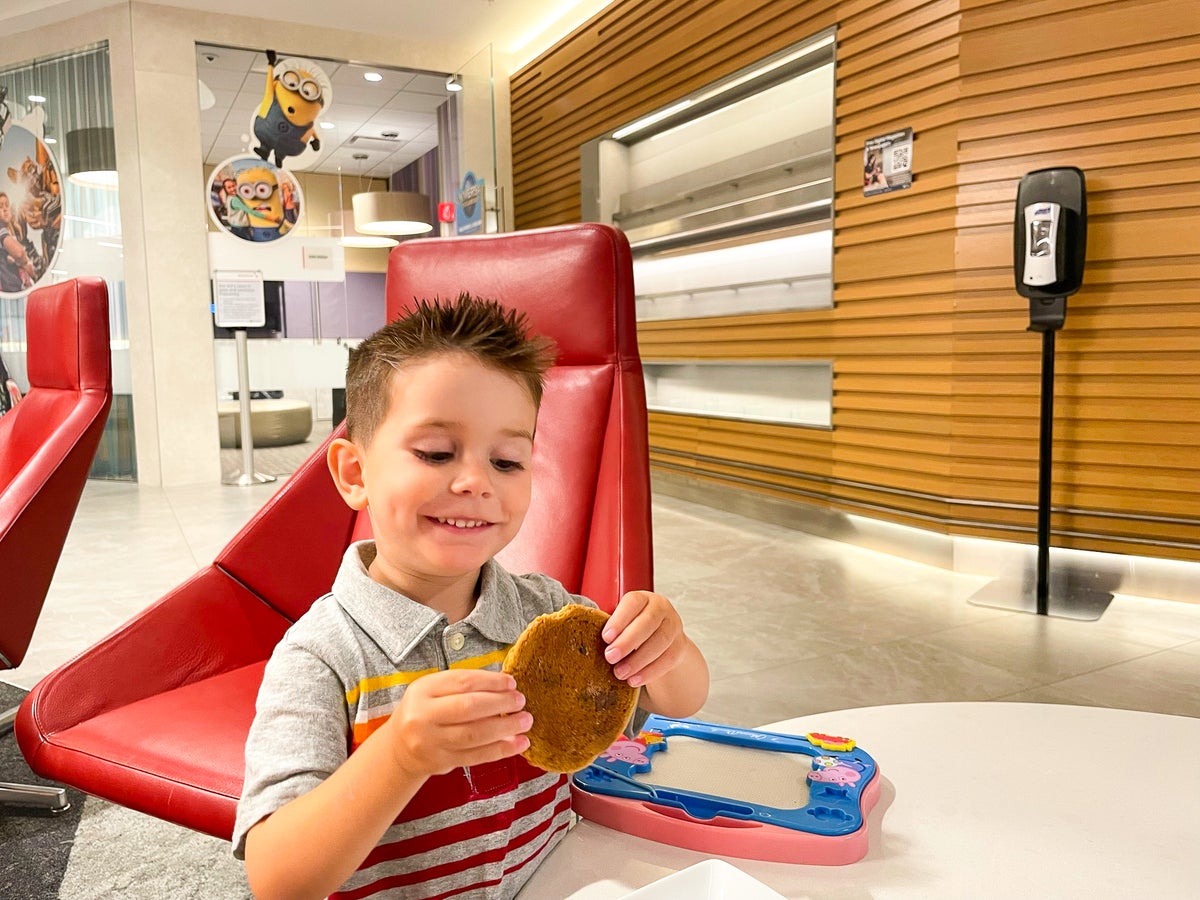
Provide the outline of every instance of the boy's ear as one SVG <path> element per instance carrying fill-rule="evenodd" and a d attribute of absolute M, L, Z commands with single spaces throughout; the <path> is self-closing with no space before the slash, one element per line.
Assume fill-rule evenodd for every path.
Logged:
<path fill-rule="evenodd" d="M 363 463 L 360 450 L 354 442 L 345 438 L 338 438 L 331 442 L 327 455 L 327 462 L 335 484 L 348 506 L 359 511 L 367 507 L 367 495 L 363 475 Z"/>

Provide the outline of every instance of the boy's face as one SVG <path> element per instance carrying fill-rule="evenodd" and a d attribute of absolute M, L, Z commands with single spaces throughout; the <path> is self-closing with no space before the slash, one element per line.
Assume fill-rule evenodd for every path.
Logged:
<path fill-rule="evenodd" d="M 422 586 L 462 578 L 476 579 L 480 566 L 510 542 L 519 529 L 530 503 L 533 438 L 537 412 L 528 388 L 517 379 L 460 354 L 443 354 L 409 364 L 393 374 L 388 412 L 367 446 L 354 445 L 361 470 L 361 492 L 343 492 L 351 506 L 369 509 L 378 552 L 371 576 L 419 600 Z"/>

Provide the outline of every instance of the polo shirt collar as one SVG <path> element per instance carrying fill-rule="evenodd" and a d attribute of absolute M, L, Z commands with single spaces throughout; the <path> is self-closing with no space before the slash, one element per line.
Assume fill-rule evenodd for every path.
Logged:
<path fill-rule="evenodd" d="M 332 588 L 335 599 L 388 657 L 393 664 L 398 664 L 434 629 L 444 629 L 448 623 L 444 615 L 372 579 L 367 569 L 377 554 L 373 539 L 351 543 L 347 549 Z M 525 627 L 519 597 L 512 577 L 493 559 L 483 565 L 479 598 L 473 610 L 461 623 L 472 627 L 487 639 L 504 644 L 514 643 Z"/>

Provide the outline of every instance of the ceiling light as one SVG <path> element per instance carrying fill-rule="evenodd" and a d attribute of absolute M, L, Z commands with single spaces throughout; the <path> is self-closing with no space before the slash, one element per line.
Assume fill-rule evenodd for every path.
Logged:
<path fill-rule="evenodd" d="M 389 192 L 366 192 L 353 195 L 352 200 L 354 225 L 359 232 L 378 235 L 411 235 L 427 233 L 434 229 L 430 221 L 430 200 L 428 196 L 416 193 L 387 191 Z"/>
<path fill-rule="evenodd" d="M 66 164 L 70 181 L 81 186 L 108 189 L 116 189 L 118 185 L 114 133 L 112 127 L 94 127 L 73 130 L 66 134 Z"/>
<path fill-rule="evenodd" d="M 459 92 L 463 90 L 463 86 L 460 74 L 452 74 L 447 77 L 445 85 L 447 91 L 454 92 Z"/>
<path fill-rule="evenodd" d="M 395 246 L 399 243 L 396 239 L 386 236 L 365 234 L 355 229 L 352 210 L 343 209 L 329 214 L 328 218 L 331 229 L 342 232 L 339 241 L 344 247 L 365 248 L 389 248 Z"/>
<path fill-rule="evenodd" d="M 335 128 L 336 124 L 332 122 L 328 121 L 321 121 L 318 126 L 326 130 Z"/>
<path fill-rule="evenodd" d="M 363 74 L 364 79 L 369 82 L 379 82 L 383 80 L 382 74 L 372 71 L 368 71 Z"/>
<path fill-rule="evenodd" d="M 47 136 L 43 139 L 43 143 L 49 145 L 56 144 L 57 142 L 56 138 Z"/>
<path fill-rule="evenodd" d="M 216 98 L 211 89 L 207 86 L 203 80 L 198 79 L 199 110 L 204 111 L 213 108 L 216 104 Z"/>
<path fill-rule="evenodd" d="M 38 94 L 30 94 L 27 99 L 31 102 L 37 103 L 41 103 L 46 102 L 46 97 Z"/>

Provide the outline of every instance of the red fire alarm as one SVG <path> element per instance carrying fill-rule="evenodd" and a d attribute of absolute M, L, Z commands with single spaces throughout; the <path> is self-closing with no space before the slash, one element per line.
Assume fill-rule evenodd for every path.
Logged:
<path fill-rule="evenodd" d="M 440 202 L 437 207 L 438 213 L 438 221 L 444 223 L 453 223 L 456 217 L 455 210 L 455 204 L 451 202 Z"/>

